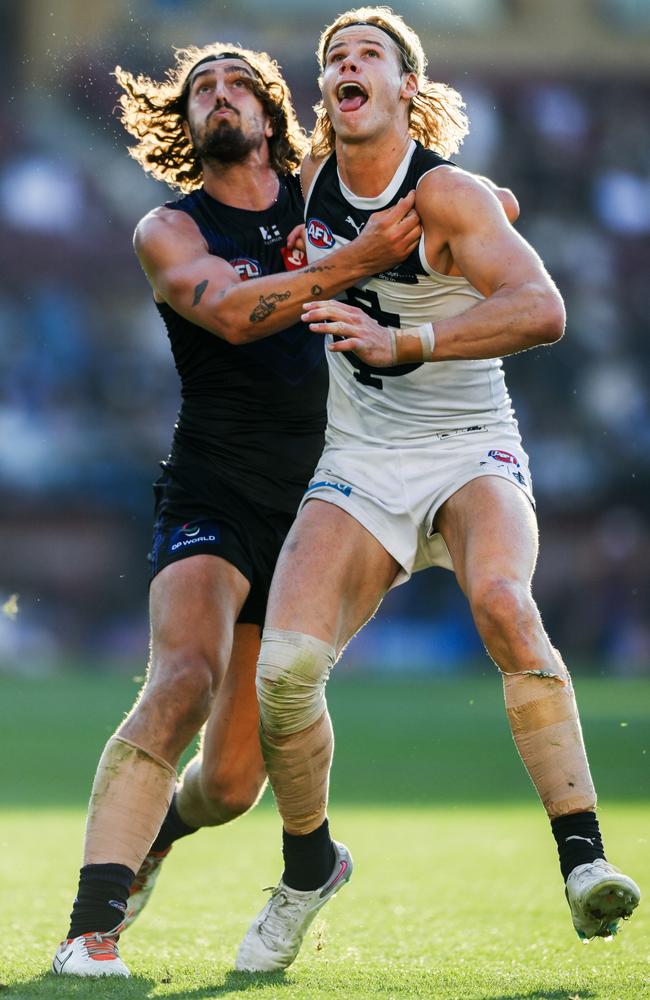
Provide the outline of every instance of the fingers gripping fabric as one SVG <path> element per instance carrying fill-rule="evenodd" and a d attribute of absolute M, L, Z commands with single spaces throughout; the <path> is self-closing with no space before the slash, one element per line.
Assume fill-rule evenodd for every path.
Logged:
<path fill-rule="evenodd" d="M 573 689 L 569 673 L 559 658 L 557 672 L 540 671 L 528 671 L 520 673 L 503 673 L 505 704 L 514 740 L 522 760 L 551 819 L 571 813 L 596 810 L 596 794 L 590 773 Z"/>
<path fill-rule="evenodd" d="M 319 639 L 300 633 L 268 628 L 263 631 L 262 645 L 257 672 L 257 690 L 260 709 L 260 736 L 263 755 L 278 807 L 287 832 L 300 835 L 309 833 L 321 825 L 326 813 L 330 769 L 334 745 L 332 729 L 325 698 L 325 686 L 336 657 L 335 649 Z"/>
<path fill-rule="evenodd" d="M 172 766 L 160 757 L 119 736 L 113 736 L 107 743 L 98 765 L 92 789 L 87 818 L 84 851 L 84 865 L 110 863 L 122 864 L 137 872 L 159 830 L 170 804 L 176 781 L 176 772 Z"/>

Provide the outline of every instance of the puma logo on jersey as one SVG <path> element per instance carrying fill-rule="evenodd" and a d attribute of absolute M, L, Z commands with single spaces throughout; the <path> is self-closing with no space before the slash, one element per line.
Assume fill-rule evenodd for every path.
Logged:
<path fill-rule="evenodd" d="M 345 220 L 348 223 L 354 228 L 358 236 L 365 225 L 365 222 L 358 224 L 354 221 L 350 215 L 348 215 Z"/>

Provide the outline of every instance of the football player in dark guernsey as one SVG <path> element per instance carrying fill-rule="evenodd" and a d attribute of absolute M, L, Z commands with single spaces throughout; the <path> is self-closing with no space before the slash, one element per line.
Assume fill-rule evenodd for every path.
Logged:
<path fill-rule="evenodd" d="M 277 64 L 266 55 L 228 44 L 177 50 L 175 64 L 162 84 L 117 68 L 123 125 L 136 142 L 130 153 L 150 175 L 182 193 L 180 197 L 149 213 L 136 227 L 134 244 L 169 338 L 180 381 L 182 401 L 170 451 L 155 486 L 155 523 L 151 554 L 151 649 L 146 681 L 133 708 L 108 741 L 98 765 L 90 799 L 81 872 L 69 928 L 53 962 L 54 972 L 77 976 L 130 975 L 116 947 L 119 935 L 145 905 L 163 859 L 175 840 L 203 826 L 219 826 L 253 807 L 267 781 L 259 744 L 255 673 L 267 595 L 277 556 L 323 446 L 327 377 L 322 341 L 299 321 L 304 301 L 333 297 L 355 282 L 396 265 L 413 251 L 421 234 L 412 191 L 388 211 L 375 214 L 359 237 L 321 263 L 306 267 L 299 238 L 304 206 L 296 171 L 307 146 Z M 178 779 L 176 769 L 181 753 L 204 726 L 201 749 Z"/>

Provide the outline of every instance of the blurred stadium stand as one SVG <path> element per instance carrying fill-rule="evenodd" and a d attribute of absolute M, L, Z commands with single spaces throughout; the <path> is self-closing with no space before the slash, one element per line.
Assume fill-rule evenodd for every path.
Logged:
<path fill-rule="evenodd" d="M 0 6 L 0 74 L 6 99 L 0 111 L 0 219 L 3 253 L 0 275 L 0 604 L 19 593 L 18 615 L 0 614 L 0 669 L 37 670 L 64 660 L 94 664 L 143 658 L 146 647 L 146 557 L 150 528 L 150 484 L 168 447 L 179 399 L 168 344 L 131 247 L 132 226 L 144 212 L 172 195 L 148 178 L 126 154 L 126 139 L 113 113 L 118 91 L 110 74 L 115 64 L 160 76 L 169 64 L 171 46 L 228 39 L 270 51 L 283 65 L 303 122 L 309 128 L 317 95 L 314 50 L 319 30 L 345 6 L 325 0 L 316 6 L 276 0 L 270 20 L 266 1 L 211 3 L 188 0 L 25 0 Z M 394 5 L 420 33 L 430 58 L 430 77 L 451 82 L 464 93 L 473 129 L 457 161 L 514 189 L 523 207 L 519 228 L 541 253 L 567 299 L 568 334 L 558 346 L 506 360 L 508 382 L 532 462 L 543 541 L 535 590 L 552 637 L 570 661 L 621 674 L 650 673 L 650 514 L 650 347 L 648 342 L 650 237 L 650 4 L 629 0 L 405 0 Z M 449 574 L 432 570 L 389 595 L 377 622 L 352 644 L 348 658 L 357 668 L 456 671 L 482 654 L 464 600 Z"/>

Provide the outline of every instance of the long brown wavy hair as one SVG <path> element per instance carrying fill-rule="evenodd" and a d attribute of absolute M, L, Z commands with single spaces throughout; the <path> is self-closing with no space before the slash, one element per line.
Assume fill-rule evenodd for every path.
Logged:
<path fill-rule="evenodd" d="M 461 95 L 454 89 L 442 83 L 431 82 L 426 76 L 427 59 L 418 36 L 404 21 L 387 6 L 368 6 L 351 10 L 341 15 L 323 31 L 319 40 L 317 55 L 321 71 L 324 69 L 328 48 L 336 32 L 358 23 L 372 25 L 386 32 L 394 42 L 400 55 L 402 72 L 412 72 L 418 76 L 418 93 L 411 99 L 409 107 L 409 133 L 427 148 L 433 148 L 446 157 L 456 153 L 469 130 L 469 125 Z M 335 132 L 322 100 L 314 107 L 318 118 L 311 138 L 311 154 L 316 158 L 322 158 L 331 152 L 335 144 Z"/>
<path fill-rule="evenodd" d="M 142 74 L 137 77 L 117 66 L 113 74 L 124 91 L 119 100 L 121 110 L 120 119 L 126 130 L 137 140 L 137 144 L 129 149 L 130 154 L 152 177 L 184 192 L 189 192 L 202 184 L 202 165 L 183 129 L 192 72 L 198 63 L 227 54 L 245 61 L 257 76 L 251 83 L 251 90 L 260 101 L 272 125 L 273 134 L 269 141 L 270 165 L 281 174 L 297 170 L 308 147 L 306 135 L 297 120 L 289 89 L 281 74 L 278 64 L 265 53 L 248 50 L 236 44 L 215 43 L 204 47 L 189 47 L 175 50 L 175 65 L 168 70 L 164 81 L 157 82 Z"/>

